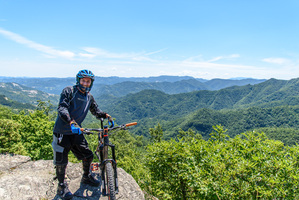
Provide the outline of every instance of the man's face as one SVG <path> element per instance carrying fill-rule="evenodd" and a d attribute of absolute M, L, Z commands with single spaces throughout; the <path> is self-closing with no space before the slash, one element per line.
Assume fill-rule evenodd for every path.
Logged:
<path fill-rule="evenodd" d="M 83 78 L 80 79 L 80 84 L 84 87 L 89 88 L 91 84 L 91 79 L 87 77 Z"/>

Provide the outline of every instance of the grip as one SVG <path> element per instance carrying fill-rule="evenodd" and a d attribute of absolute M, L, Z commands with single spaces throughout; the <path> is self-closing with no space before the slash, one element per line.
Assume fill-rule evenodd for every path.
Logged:
<path fill-rule="evenodd" d="M 137 122 L 131 122 L 133 123 L 129 123 L 125 125 L 126 127 L 131 126 L 137 125 Z"/>

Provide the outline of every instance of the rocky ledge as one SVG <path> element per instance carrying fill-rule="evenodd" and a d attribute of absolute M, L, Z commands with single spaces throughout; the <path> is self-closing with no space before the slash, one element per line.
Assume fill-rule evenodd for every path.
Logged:
<path fill-rule="evenodd" d="M 17 155 L 9 155 L 0 154 L 0 199 L 11 200 L 59 200 L 60 198 L 56 196 L 57 180 L 54 180 L 55 172 L 54 166 L 52 160 L 45 160 L 31 161 L 29 157 Z M 81 163 L 69 163 L 67 170 L 67 182 L 70 190 L 74 195 L 73 200 L 104 200 L 109 199 L 101 194 L 101 187 L 93 187 L 83 184 L 79 184 L 82 176 L 82 170 Z M 132 176 L 127 173 L 122 169 L 118 168 L 119 193 L 117 195 L 117 199 L 122 200 L 127 200 L 131 199 L 138 200 L 144 200 L 144 194 Z"/>

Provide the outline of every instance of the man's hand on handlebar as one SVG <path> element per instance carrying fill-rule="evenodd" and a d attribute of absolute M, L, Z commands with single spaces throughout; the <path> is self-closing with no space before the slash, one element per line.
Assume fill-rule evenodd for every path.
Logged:
<path fill-rule="evenodd" d="M 73 119 L 70 123 L 72 133 L 75 133 L 80 135 L 81 133 L 81 129 L 79 125 L 78 125 Z"/>
<path fill-rule="evenodd" d="M 112 117 L 108 114 L 106 114 L 106 118 L 108 118 L 108 123 L 110 127 L 110 128 L 114 127 L 114 122 Z"/>

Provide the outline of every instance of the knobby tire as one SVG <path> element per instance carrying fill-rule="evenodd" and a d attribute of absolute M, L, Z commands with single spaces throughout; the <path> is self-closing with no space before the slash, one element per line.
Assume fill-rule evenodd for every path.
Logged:
<path fill-rule="evenodd" d="M 105 174 L 107 186 L 107 191 L 108 199 L 111 200 L 116 200 L 115 181 L 114 183 L 114 172 L 111 162 L 106 162 L 105 170 Z"/>

